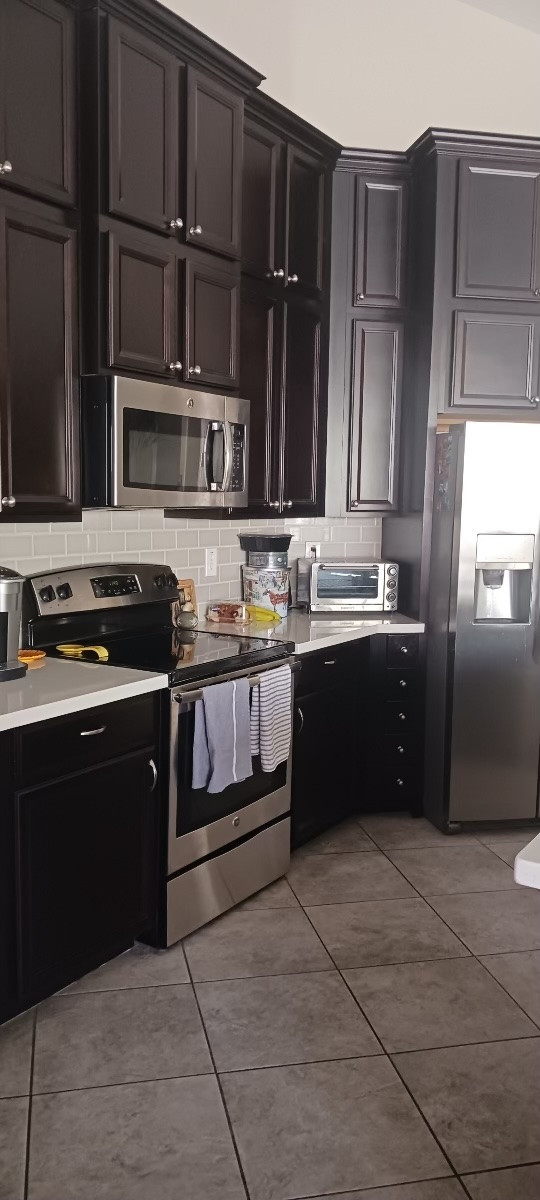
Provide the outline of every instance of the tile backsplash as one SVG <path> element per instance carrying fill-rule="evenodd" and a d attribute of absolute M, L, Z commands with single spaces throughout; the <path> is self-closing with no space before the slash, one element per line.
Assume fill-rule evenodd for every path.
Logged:
<path fill-rule="evenodd" d="M 81 522 L 21 523 L 8 524 L 0 526 L 0 564 L 16 569 L 23 575 L 84 562 L 167 562 L 179 576 L 194 578 L 199 602 L 217 599 L 235 599 L 241 596 L 241 564 L 246 560 L 238 540 L 238 532 L 291 533 L 293 537 L 289 553 L 289 561 L 304 555 L 306 542 L 320 542 L 322 555 L 376 557 L 380 555 L 381 521 L 379 517 L 305 518 L 265 521 L 216 521 L 165 516 L 160 510 L 84 510 Z M 205 552 L 208 547 L 217 548 L 217 575 L 210 577 L 205 575 Z"/>

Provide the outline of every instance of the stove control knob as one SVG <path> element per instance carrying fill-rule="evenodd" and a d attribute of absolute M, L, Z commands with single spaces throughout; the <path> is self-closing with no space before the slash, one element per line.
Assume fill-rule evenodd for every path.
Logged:
<path fill-rule="evenodd" d="M 162 573 L 154 577 L 154 583 L 155 587 L 160 589 L 164 587 L 166 583 L 166 576 Z"/>
<path fill-rule="evenodd" d="M 64 583 L 57 586 L 56 593 L 58 599 L 63 600 L 69 599 L 73 595 L 72 590 L 69 583 Z"/>
<path fill-rule="evenodd" d="M 166 576 L 166 582 L 168 586 L 176 588 L 177 586 L 177 577 L 171 573 Z"/>
<path fill-rule="evenodd" d="M 40 589 L 39 594 L 41 600 L 45 603 L 49 603 L 55 599 L 55 594 L 54 590 L 51 586 L 47 586 Z"/>

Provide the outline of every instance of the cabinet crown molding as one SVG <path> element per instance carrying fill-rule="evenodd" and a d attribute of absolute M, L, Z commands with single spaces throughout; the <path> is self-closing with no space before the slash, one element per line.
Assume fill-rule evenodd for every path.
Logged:
<path fill-rule="evenodd" d="M 245 114 L 266 125 L 273 131 L 285 138 L 289 138 L 305 149 L 323 156 L 332 167 L 341 152 L 341 145 L 265 93 L 257 91 L 248 97 L 245 104 Z"/>
<path fill-rule="evenodd" d="M 179 54 L 187 63 L 201 67 L 217 76 L 245 94 L 257 87 L 266 77 L 156 0 L 79 0 L 79 7 L 82 12 L 91 10 L 127 21 L 131 26 L 152 37 L 161 38 L 166 48 Z"/>
<path fill-rule="evenodd" d="M 504 157 L 527 158 L 540 156 L 540 138 L 517 135 L 434 128 L 428 128 L 411 146 L 407 152 L 408 160 L 415 161 L 437 154 L 471 154 L 493 158 L 499 156 Z"/>
<path fill-rule="evenodd" d="M 400 175 L 407 178 L 411 173 L 411 166 L 407 152 L 395 151 L 386 151 L 357 148 L 343 148 L 336 164 L 336 170 L 349 172 L 354 171 L 360 172 L 365 171 L 371 174 L 385 174 Z"/>

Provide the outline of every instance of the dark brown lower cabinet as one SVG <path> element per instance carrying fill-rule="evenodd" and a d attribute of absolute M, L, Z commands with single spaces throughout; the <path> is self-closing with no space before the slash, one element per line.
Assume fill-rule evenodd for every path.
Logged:
<path fill-rule="evenodd" d="M 149 926 L 152 915 L 152 849 L 154 804 L 151 752 L 142 752 L 15 795 L 18 890 L 18 971 L 20 996 L 23 1006 L 78 977 L 94 966 L 131 945 L 135 936 Z"/>
<path fill-rule="evenodd" d="M 349 511 L 369 511 L 390 509 L 396 506 L 397 500 L 399 457 L 399 438 L 403 357 L 403 326 L 400 322 L 352 320 L 348 484 L 347 507 Z"/>
<path fill-rule="evenodd" d="M 259 512 L 298 515 L 322 515 L 324 508 L 324 465 L 326 393 L 321 383 L 324 378 L 325 327 L 319 306 L 307 299 L 277 300 L 269 288 L 252 283 L 243 283 L 240 324 L 240 393 L 250 401 L 250 507 Z"/>
<path fill-rule="evenodd" d="M 0 476 L 1 516 L 10 520 L 42 515 L 76 515 L 79 499 L 78 319 L 77 314 L 77 233 L 65 223 L 64 215 L 43 205 L 21 199 L 15 206 L 11 201 L 0 208 Z"/>
<path fill-rule="evenodd" d="M 108 250 L 102 287 L 103 303 L 108 310 L 106 358 L 101 366 L 218 388 L 236 388 L 238 384 L 238 315 L 240 296 L 239 267 L 224 261 L 217 266 L 215 257 L 171 242 L 154 234 L 135 231 L 115 223 L 106 236 Z"/>

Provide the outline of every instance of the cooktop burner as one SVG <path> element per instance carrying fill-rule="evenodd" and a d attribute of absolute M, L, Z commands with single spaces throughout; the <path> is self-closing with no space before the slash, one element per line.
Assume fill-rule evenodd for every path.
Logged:
<path fill-rule="evenodd" d="M 78 645 L 103 646 L 107 651 L 108 659 L 100 659 L 100 664 L 129 667 L 167 674 L 170 686 L 192 679 L 201 680 L 206 677 L 286 657 L 294 651 L 294 645 L 250 636 L 232 636 L 168 627 L 158 630 L 108 636 L 97 636 L 78 639 Z M 90 650 L 81 656 L 82 660 L 96 661 L 96 654 Z M 61 656 L 56 648 L 48 651 Z"/>

